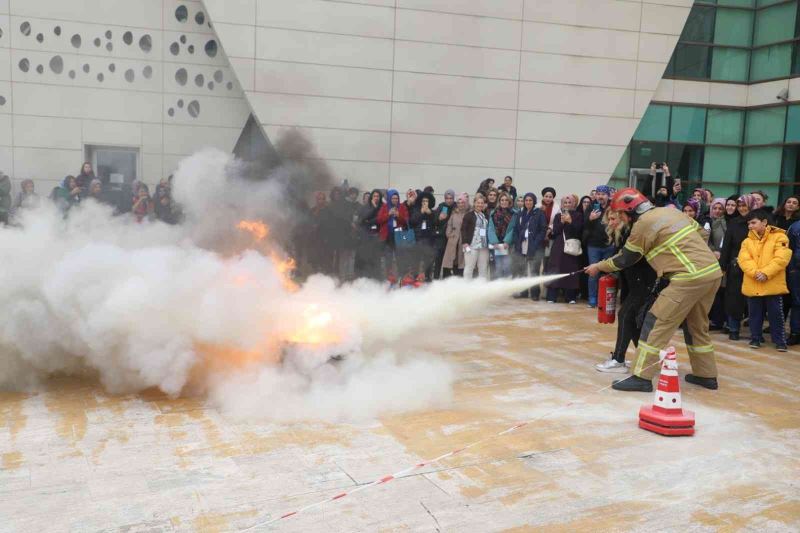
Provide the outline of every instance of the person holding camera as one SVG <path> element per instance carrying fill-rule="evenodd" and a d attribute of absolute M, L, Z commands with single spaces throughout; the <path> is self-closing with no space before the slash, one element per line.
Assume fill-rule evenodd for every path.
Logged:
<path fill-rule="evenodd" d="M 594 264 L 609 258 L 614 254 L 615 248 L 609 238 L 603 216 L 608 206 L 609 198 L 614 189 L 606 185 L 600 185 L 595 190 L 595 199 L 584 218 L 585 222 L 583 232 L 583 239 L 587 247 L 588 258 L 589 264 Z M 588 282 L 588 307 L 593 308 L 597 307 L 598 275 L 590 275 Z"/>

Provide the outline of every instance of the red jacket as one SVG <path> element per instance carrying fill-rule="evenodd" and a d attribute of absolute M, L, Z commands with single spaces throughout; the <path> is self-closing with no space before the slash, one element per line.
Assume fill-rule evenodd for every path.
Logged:
<path fill-rule="evenodd" d="M 389 237 L 389 209 L 387 204 L 384 204 L 381 208 L 377 216 L 377 222 L 379 226 L 379 236 L 382 241 L 387 241 Z M 405 203 L 401 203 L 398 207 L 398 215 L 396 218 L 397 227 L 407 229 L 408 215 L 408 211 Z"/>

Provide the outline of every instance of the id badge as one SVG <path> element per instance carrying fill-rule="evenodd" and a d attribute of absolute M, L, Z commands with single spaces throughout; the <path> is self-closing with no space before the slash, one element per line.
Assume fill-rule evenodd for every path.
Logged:
<path fill-rule="evenodd" d="M 481 228 L 480 230 L 479 228 L 479 236 L 482 237 L 486 237 L 486 235 L 487 233 L 485 228 Z"/>
<path fill-rule="evenodd" d="M 426 230 L 427 228 L 427 222 L 425 221 L 423 221 L 421 225 L 421 230 Z"/>
<path fill-rule="evenodd" d="M 526 229 L 524 234 L 524 238 L 526 241 L 529 237 L 529 231 L 530 230 Z"/>

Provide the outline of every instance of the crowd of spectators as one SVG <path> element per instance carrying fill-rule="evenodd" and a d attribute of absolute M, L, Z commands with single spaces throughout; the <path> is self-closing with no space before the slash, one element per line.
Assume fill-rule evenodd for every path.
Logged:
<path fill-rule="evenodd" d="M 329 194 L 318 191 L 311 207 L 300 217 L 292 252 L 297 256 L 301 275 L 325 273 L 345 282 L 362 277 L 383 281 L 396 286 L 414 286 L 452 276 L 489 279 L 572 273 L 611 256 L 624 245 L 628 230 L 608 208 L 613 189 L 601 184 L 585 195 L 560 194 L 552 187 L 519 195 L 511 176 L 506 176 L 498 186 L 493 178 L 484 179 L 473 194 L 447 189 L 438 203 L 433 187 L 409 188 L 402 197 L 397 189 L 361 191 L 350 186 L 334 187 Z M 743 324 L 749 320 L 751 345 L 758 347 L 763 340 L 761 326 L 764 316 L 768 316 L 774 344 L 800 344 L 800 197 L 788 196 L 777 209 L 767 205 L 768 197 L 760 191 L 717 199 L 710 189 L 697 188 L 686 194 L 679 179 L 672 179 L 667 164 L 652 164 L 651 173 L 657 186 L 651 200 L 655 206 L 678 209 L 698 223 L 726 275 L 709 317 L 711 329 L 725 332 L 732 341 L 739 340 Z M 115 214 L 132 216 L 137 222 L 153 219 L 172 225 L 181 222 L 181 209 L 173 199 L 171 177 L 159 181 L 152 196 L 147 185 L 137 181 L 117 187 L 95 176 L 91 163 L 86 162 L 77 175 L 68 175 L 42 199 L 31 180 L 23 180 L 15 196 L 8 176 L 0 172 L 0 224 L 13 224 L 17 213 L 51 200 L 66 215 L 77 205 L 90 200 L 111 206 Z M 643 261 L 641 267 L 620 274 L 622 303 L 618 347 L 612 355 L 620 365 L 629 341 L 636 341 L 637 324 L 650 292 L 657 290 L 657 275 Z M 535 285 L 514 297 L 574 304 L 583 300 L 588 307 L 597 307 L 598 278 L 581 274 L 562 278 L 544 287 Z M 779 336 L 791 310 L 789 338 Z"/>
<path fill-rule="evenodd" d="M 53 202 L 62 213 L 66 216 L 73 207 L 90 200 L 112 207 L 116 215 L 130 214 L 139 222 L 146 220 L 158 220 L 168 224 L 177 224 L 181 219 L 181 210 L 172 197 L 172 177 L 162 179 L 155 188 L 155 196 L 151 195 L 149 187 L 143 182 L 135 180 L 130 183 L 112 184 L 108 181 L 95 176 L 91 163 L 85 161 L 78 174 L 65 176 L 59 184 L 47 193 L 44 199 L 35 189 L 35 182 L 29 178 L 20 182 L 20 190 L 12 197 L 11 179 L 7 175 L 0 173 L 0 224 L 13 223 L 16 216 L 25 210 L 37 207 L 45 200 Z"/>

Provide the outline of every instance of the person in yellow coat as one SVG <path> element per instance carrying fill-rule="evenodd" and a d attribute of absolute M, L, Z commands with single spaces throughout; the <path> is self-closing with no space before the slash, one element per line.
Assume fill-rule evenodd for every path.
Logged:
<path fill-rule="evenodd" d="M 770 214 L 760 208 L 747 215 L 749 233 L 747 238 L 743 241 L 738 258 L 738 263 L 744 275 L 741 293 L 748 297 L 749 325 L 751 332 L 750 348 L 759 348 L 764 340 L 762 335 L 764 313 L 768 315 L 772 340 L 778 351 L 787 352 L 784 323 L 782 296 L 788 293 L 786 282 L 785 271 L 792 255 L 788 238 L 785 231 L 768 223 Z"/>

